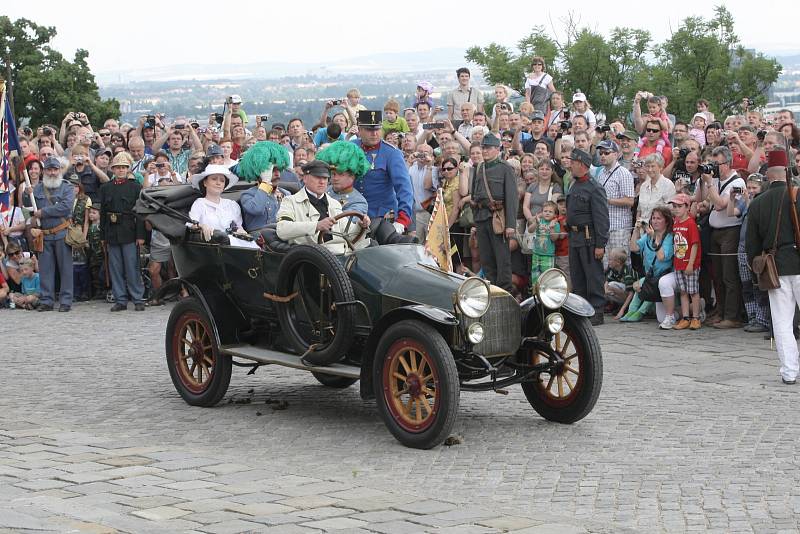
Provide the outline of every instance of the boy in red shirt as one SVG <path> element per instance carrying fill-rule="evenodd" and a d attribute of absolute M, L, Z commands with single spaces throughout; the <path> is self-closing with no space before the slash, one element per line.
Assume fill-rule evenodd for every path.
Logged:
<path fill-rule="evenodd" d="M 682 318 L 672 329 L 680 330 L 688 328 L 695 330 L 701 328 L 700 313 L 699 277 L 701 253 L 700 237 L 698 228 L 694 219 L 689 213 L 691 201 L 688 195 L 681 193 L 673 197 L 669 203 L 674 217 L 673 232 L 674 255 L 673 264 L 676 279 L 680 292 Z M 688 316 L 691 300 L 691 317 Z"/>

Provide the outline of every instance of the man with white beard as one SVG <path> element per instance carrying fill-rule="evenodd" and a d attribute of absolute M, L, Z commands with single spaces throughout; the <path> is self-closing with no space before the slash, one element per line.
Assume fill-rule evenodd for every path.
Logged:
<path fill-rule="evenodd" d="M 74 201 L 74 187 L 62 178 L 61 162 L 58 158 L 50 157 L 43 162 L 44 172 L 43 179 L 34 187 L 34 195 L 38 209 L 32 215 L 34 225 L 38 221 L 44 235 L 44 249 L 39 258 L 39 271 L 42 296 L 37 311 L 50 311 L 54 310 L 55 292 L 55 273 L 58 268 L 60 280 L 60 312 L 70 312 L 73 296 L 73 261 L 71 248 L 64 242 L 69 225 Z"/>

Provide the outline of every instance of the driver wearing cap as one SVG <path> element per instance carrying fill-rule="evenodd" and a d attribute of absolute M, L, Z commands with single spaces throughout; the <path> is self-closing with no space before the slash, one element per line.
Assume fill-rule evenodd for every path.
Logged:
<path fill-rule="evenodd" d="M 350 223 L 347 217 L 335 222 L 334 217 L 342 213 L 342 204 L 327 193 L 331 173 L 329 165 L 321 160 L 314 160 L 303 166 L 304 174 L 303 179 L 305 186 L 295 194 L 284 198 L 277 215 L 277 234 L 279 238 L 292 244 L 317 244 L 321 234 L 323 245 L 335 254 L 342 254 L 348 249 L 341 235 L 346 235 L 351 242 L 362 230 L 363 223 Z M 362 239 L 354 243 L 356 249 L 368 246 L 368 239 Z"/>

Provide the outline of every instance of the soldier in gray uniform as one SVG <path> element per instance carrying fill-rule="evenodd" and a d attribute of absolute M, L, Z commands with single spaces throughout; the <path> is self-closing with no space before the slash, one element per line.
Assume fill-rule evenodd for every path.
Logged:
<path fill-rule="evenodd" d="M 609 227 L 608 205 L 605 189 L 590 178 L 588 171 L 592 163 L 592 157 L 587 153 L 579 149 L 574 149 L 571 154 L 571 171 L 575 179 L 567 197 L 567 208 L 566 223 L 568 228 L 570 273 L 574 292 L 588 300 L 595 309 L 595 313 L 591 320 L 593 325 L 603 324 L 603 312 L 605 304 L 604 285 L 604 274 L 602 261 L 608 239 Z"/>
<path fill-rule="evenodd" d="M 494 284 L 510 292 L 512 291 L 512 277 L 511 254 L 508 241 L 515 236 L 516 215 L 519 202 L 515 174 L 511 166 L 499 159 L 501 140 L 491 133 L 485 136 L 482 143 L 484 162 L 473 169 L 471 180 L 471 193 L 474 212 L 475 226 L 481 263 L 486 277 Z M 495 234 L 493 230 L 492 213 L 496 207 L 491 202 L 486 190 L 487 182 L 493 200 L 505 209 L 505 228 L 503 233 Z"/>
<path fill-rule="evenodd" d="M 58 269 L 60 281 L 60 312 L 70 312 L 73 296 L 73 268 L 72 249 L 64 242 L 72 213 L 74 197 L 74 187 L 62 178 L 61 162 L 56 157 L 50 157 L 43 162 L 44 175 L 34 189 L 34 195 L 38 209 L 32 216 L 40 222 L 44 237 L 44 249 L 39 258 L 42 296 L 37 311 L 50 311 L 54 310 L 55 294 L 55 274 Z"/>

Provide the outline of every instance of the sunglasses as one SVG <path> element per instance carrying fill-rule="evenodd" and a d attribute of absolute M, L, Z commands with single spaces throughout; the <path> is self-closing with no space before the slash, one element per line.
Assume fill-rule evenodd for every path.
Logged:
<path fill-rule="evenodd" d="M 20 251 L 16 251 L 14 252 L 9 252 L 8 255 L 11 256 L 21 255 L 23 253 Z"/>
<path fill-rule="evenodd" d="M 543 63 L 537 62 L 532 63 L 533 66 L 540 65 L 538 66 L 543 66 Z"/>
<path fill-rule="evenodd" d="M 111 135 L 111 133 L 109 132 L 99 132 L 99 135 L 105 137 L 107 137 Z"/>
<path fill-rule="evenodd" d="M 602 156 L 604 156 L 608 155 L 612 153 L 613 152 L 605 150 L 601 150 L 597 152 Z"/>
<path fill-rule="evenodd" d="M 647 128 L 646 131 L 650 133 L 657 133 L 661 132 L 661 129 L 657 129 Z"/>
<path fill-rule="evenodd" d="M 452 171 L 456 169 L 456 167 L 452 167 L 452 166 L 450 167 L 442 167 L 441 171 Z"/>
<path fill-rule="evenodd" d="M 762 182 L 763 178 L 763 175 L 756 173 L 755 173 L 748 176 L 747 181 L 757 182 L 758 183 Z"/>

